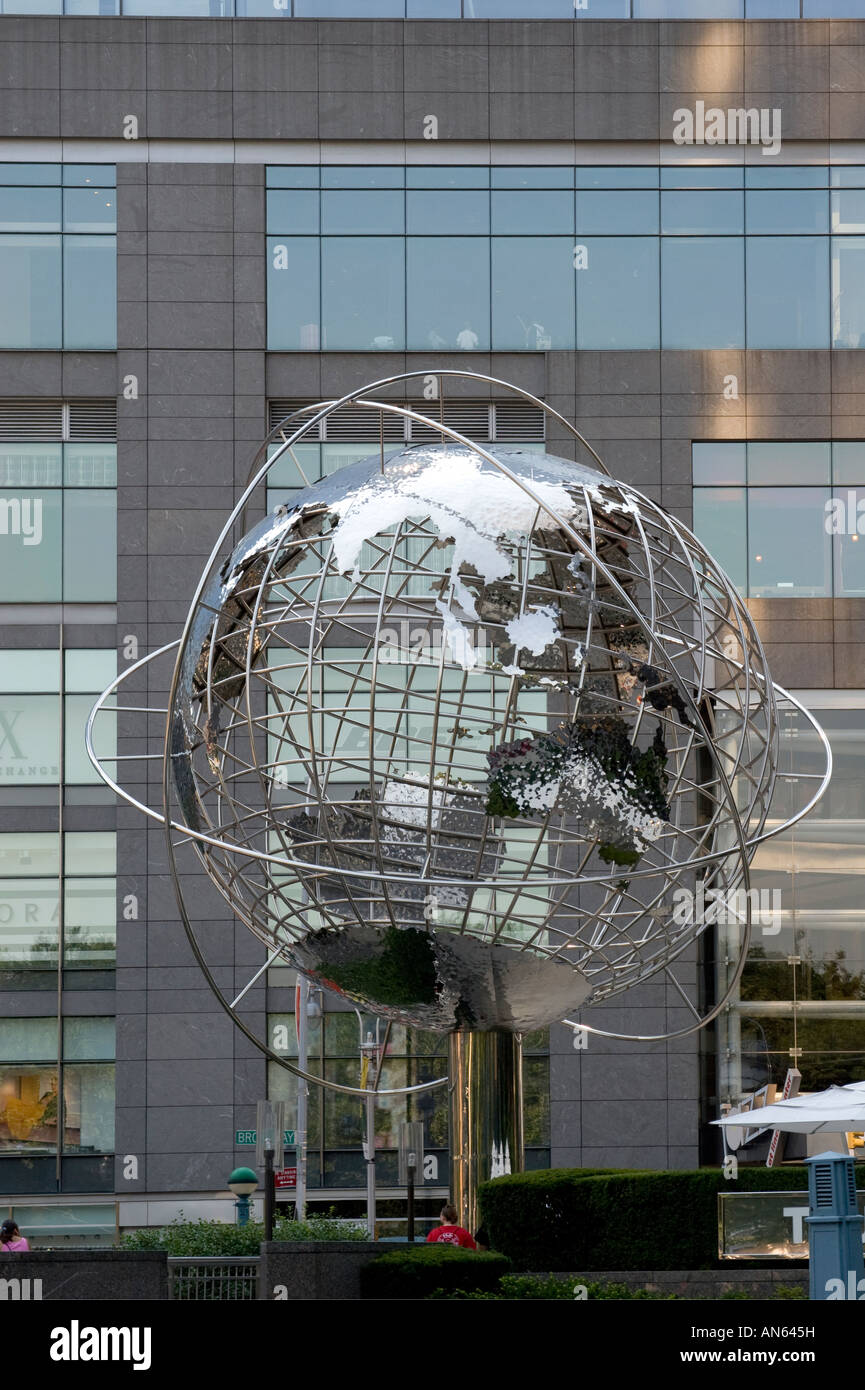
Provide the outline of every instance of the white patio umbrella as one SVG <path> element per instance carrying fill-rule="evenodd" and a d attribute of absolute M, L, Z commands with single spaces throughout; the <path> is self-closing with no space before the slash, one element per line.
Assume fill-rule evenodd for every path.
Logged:
<path fill-rule="evenodd" d="M 807 1095 L 800 1095 L 749 1111 L 729 1114 L 711 1123 L 732 1128 L 753 1129 L 769 1128 L 777 1130 L 809 1134 L 822 1132 L 839 1133 L 865 1130 L 865 1081 L 841 1086 L 831 1086 L 827 1090 Z"/>

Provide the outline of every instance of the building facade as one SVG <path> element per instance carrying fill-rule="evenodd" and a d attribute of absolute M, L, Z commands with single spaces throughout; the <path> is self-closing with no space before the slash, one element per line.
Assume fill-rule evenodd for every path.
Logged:
<path fill-rule="evenodd" d="M 86 1239 L 177 1214 L 227 1213 L 227 1175 L 252 1152 L 241 1142 L 264 1095 L 297 1103 L 293 1079 L 232 1026 L 204 982 L 177 915 L 162 831 L 117 802 L 85 758 L 82 729 L 96 693 L 133 661 L 177 637 L 201 569 L 266 432 L 291 409 L 403 371 L 470 369 L 523 386 L 577 424 L 613 473 L 693 525 L 748 598 L 777 680 L 817 710 L 834 744 L 836 777 L 816 817 L 761 852 L 754 881 L 769 897 L 735 1002 L 704 1035 L 642 1045 L 592 1035 L 581 1049 L 565 1026 L 526 1039 L 527 1153 L 533 1166 L 690 1167 L 719 1156 L 707 1124 L 721 1104 L 800 1067 L 803 1089 L 865 1075 L 865 922 L 860 900 L 865 742 L 865 542 L 858 531 L 865 465 L 865 0 L 308 0 L 20 0 L 0 6 L 0 1199 L 31 1232 Z M 263 950 L 201 878 L 189 898 L 218 986 L 276 1052 L 294 1049 L 294 972 L 263 967 Z M 310 1195 L 327 1203 L 359 1200 L 364 1185 L 362 1106 L 333 1092 L 312 1093 L 309 1124 Z M 453 382 L 444 417 L 475 436 L 573 455 L 566 435 L 497 390 Z M 377 1110 L 380 1200 L 396 1199 L 396 1124 L 407 1117 L 426 1121 L 429 1197 L 447 1191 L 447 1108 L 442 1088 Z M 309 1057 L 330 1079 L 358 1083 L 361 1040 L 375 1025 L 328 999 L 314 998 Z M 652 1035 L 687 1026 L 690 1011 L 663 976 L 585 1017 L 603 1029 Z M 105 754 L 130 761 L 141 801 L 160 800 L 159 724 L 121 714 L 99 726 Z M 383 1075 L 391 1087 L 444 1075 L 441 1041 L 393 1029 Z M 377 447 L 360 413 L 303 448 L 306 476 L 324 475 Z M 707 1005 L 724 990 L 741 931 L 735 919 L 706 934 L 689 979 Z M 167 654 L 130 681 L 143 708 L 164 706 L 171 662 Z M 805 730 L 790 720 L 784 755 L 807 771 L 818 755 Z M 267 506 L 283 501 L 299 479 L 288 469 L 271 477 Z"/>

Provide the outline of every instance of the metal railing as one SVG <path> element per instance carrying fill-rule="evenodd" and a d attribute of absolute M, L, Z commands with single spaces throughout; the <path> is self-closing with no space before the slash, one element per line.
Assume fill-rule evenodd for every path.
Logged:
<path fill-rule="evenodd" d="M 177 1300 L 198 1301 L 255 1301 L 258 1297 L 260 1256 L 213 1256 L 209 1257 L 168 1257 L 170 1298 Z"/>

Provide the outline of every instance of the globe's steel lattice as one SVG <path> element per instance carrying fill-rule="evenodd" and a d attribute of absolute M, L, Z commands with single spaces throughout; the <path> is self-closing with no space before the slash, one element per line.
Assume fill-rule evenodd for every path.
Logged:
<path fill-rule="evenodd" d="M 753 622 L 732 584 L 689 530 L 650 499 L 611 479 L 576 431 L 568 426 L 592 464 L 475 441 L 397 401 L 369 398 L 388 381 L 300 413 L 275 436 L 276 445 L 231 518 L 233 523 L 277 456 L 298 459 L 294 448 L 349 401 L 385 418 L 415 418 L 437 432 L 439 442 L 387 452 L 383 441 L 372 456 L 298 492 L 248 532 L 225 559 L 225 529 L 194 601 L 177 654 L 165 758 L 165 821 L 190 840 L 233 911 L 272 951 L 330 990 L 393 1020 L 434 1030 L 538 1028 L 668 970 L 705 925 L 677 909 L 674 890 L 685 886 L 728 894 L 748 883 L 748 866 L 759 843 L 807 812 L 825 788 L 828 766 L 807 806 L 766 830 L 778 766 L 778 699 Z M 689 1002 L 688 1032 L 709 1018 Z"/>

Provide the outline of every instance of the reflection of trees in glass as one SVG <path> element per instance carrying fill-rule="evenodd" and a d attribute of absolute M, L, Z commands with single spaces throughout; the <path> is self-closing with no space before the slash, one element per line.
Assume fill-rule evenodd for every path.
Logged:
<path fill-rule="evenodd" d="M 65 964 L 69 966 L 89 966 L 96 960 L 100 968 L 108 958 L 113 962 L 115 947 L 114 935 L 96 936 L 83 926 L 72 926 L 64 929 Z M 31 955 L 36 961 L 21 960 L 20 967 L 50 968 L 57 965 L 58 947 L 58 936 L 39 936 L 31 945 Z"/>
<path fill-rule="evenodd" d="M 523 1061 L 524 1120 L 524 1139 L 527 1146 L 549 1145 L 550 1141 L 549 1064 L 549 1058 L 526 1057 Z"/>
<path fill-rule="evenodd" d="M 842 948 L 830 956 L 819 957 L 814 954 L 813 946 L 796 945 L 802 963 L 798 966 L 790 966 L 785 958 L 772 959 L 764 946 L 753 946 L 741 984 L 741 999 L 746 1000 L 788 1000 L 794 997 L 793 970 L 797 971 L 795 998 L 815 1000 L 844 1000 L 865 999 L 865 969 L 855 971 L 846 964 L 847 954 Z"/>

